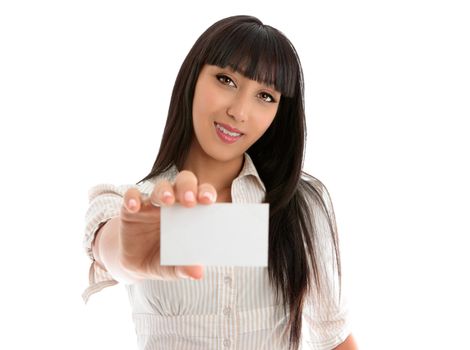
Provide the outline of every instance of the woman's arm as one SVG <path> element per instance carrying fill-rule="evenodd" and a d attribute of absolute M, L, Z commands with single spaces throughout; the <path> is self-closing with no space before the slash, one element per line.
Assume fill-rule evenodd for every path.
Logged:
<path fill-rule="evenodd" d="M 137 282 L 142 280 L 132 275 L 122 267 L 119 261 L 118 249 L 119 245 L 119 239 L 120 217 L 114 217 L 104 224 L 97 232 L 92 247 L 93 254 L 96 262 L 100 267 L 109 272 L 116 281 L 126 283 L 128 284 Z"/>
<path fill-rule="evenodd" d="M 358 348 L 354 339 L 352 335 L 349 335 L 343 343 L 338 346 L 333 349 L 335 350 L 358 350 Z"/>

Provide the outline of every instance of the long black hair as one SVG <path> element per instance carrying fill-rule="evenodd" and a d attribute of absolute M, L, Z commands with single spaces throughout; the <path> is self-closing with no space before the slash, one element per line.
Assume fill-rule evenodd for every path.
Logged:
<path fill-rule="evenodd" d="M 320 303 L 325 293 L 331 293 L 324 288 L 327 284 L 324 263 L 319 255 L 319 234 L 312 212 L 312 207 L 320 208 L 327 219 L 327 230 L 333 244 L 335 271 L 341 274 L 336 226 L 333 212 L 326 189 L 320 181 L 302 171 L 306 133 L 303 72 L 296 50 L 288 39 L 278 30 L 251 16 L 234 16 L 217 21 L 200 36 L 186 57 L 177 76 L 170 103 L 167 121 L 156 160 L 150 172 L 141 182 L 164 172 L 174 165 L 181 170 L 187 156 L 194 136 L 192 118 L 192 106 L 195 87 L 200 71 L 205 64 L 230 67 L 250 79 L 275 87 L 281 94 L 278 110 L 273 122 L 260 139 L 247 150 L 266 188 L 265 202 L 270 204 L 268 275 L 277 297 L 282 296 L 285 310 L 289 315 L 288 336 L 290 347 L 296 349 L 299 345 L 302 321 L 302 311 L 306 297 L 311 292 L 315 292 Z"/>

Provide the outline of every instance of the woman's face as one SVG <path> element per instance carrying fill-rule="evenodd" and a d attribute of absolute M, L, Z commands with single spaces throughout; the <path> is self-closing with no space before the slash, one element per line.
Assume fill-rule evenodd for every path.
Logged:
<path fill-rule="evenodd" d="M 271 124 L 276 114 L 281 96 L 274 88 L 249 79 L 227 67 L 223 68 L 211 65 L 205 65 L 201 71 L 196 84 L 193 102 L 193 122 L 196 140 L 201 147 L 202 151 L 214 159 L 221 161 L 227 161 L 240 158 L 247 149 L 260 138 Z"/>

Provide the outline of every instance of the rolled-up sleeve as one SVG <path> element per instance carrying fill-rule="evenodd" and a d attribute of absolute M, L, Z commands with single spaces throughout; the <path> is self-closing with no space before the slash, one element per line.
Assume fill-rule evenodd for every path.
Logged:
<path fill-rule="evenodd" d="M 83 244 L 86 254 L 91 258 L 91 265 L 89 271 L 89 285 L 83 293 L 82 296 L 86 303 L 90 296 L 106 287 L 119 283 L 114 280 L 108 272 L 100 267 L 95 261 L 92 250 L 92 245 L 95 235 L 99 228 L 112 218 L 119 216 L 123 200 L 123 197 L 127 190 L 138 186 L 132 185 L 117 186 L 106 184 L 101 184 L 91 188 L 88 195 L 89 199 L 89 207 L 84 218 L 86 223 Z"/>
<path fill-rule="evenodd" d="M 307 349 L 314 350 L 330 350 L 341 344 L 351 332 L 348 320 L 348 312 L 346 299 L 340 285 L 340 281 L 337 267 L 334 242 L 332 236 L 332 230 L 336 231 L 336 225 L 334 211 L 330 197 L 324 185 L 319 181 L 315 179 L 313 185 L 319 194 L 323 202 L 324 206 L 319 205 L 318 201 L 312 201 L 311 205 L 312 211 L 312 222 L 315 226 L 317 237 L 315 244 L 315 251 L 316 257 L 320 263 L 318 266 L 323 276 L 322 297 L 318 297 L 313 291 L 306 300 L 303 310 L 303 332 L 304 338 L 303 343 Z"/>

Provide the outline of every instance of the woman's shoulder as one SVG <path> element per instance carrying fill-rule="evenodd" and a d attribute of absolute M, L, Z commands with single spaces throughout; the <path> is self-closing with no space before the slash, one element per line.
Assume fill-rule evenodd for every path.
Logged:
<path fill-rule="evenodd" d="M 105 195 L 112 196 L 124 196 L 125 192 L 129 189 L 137 186 L 132 184 L 118 185 L 113 184 L 109 183 L 100 183 L 93 186 L 88 190 L 88 196 L 90 201 L 97 197 Z"/>
<path fill-rule="evenodd" d="M 118 196 L 123 197 L 126 192 L 131 188 L 137 188 L 141 193 L 149 195 L 152 191 L 156 183 L 161 180 L 165 179 L 170 181 L 173 181 L 176 176 L 177 172 L 176 167 L 173 166 L 166 171 L 147 179 L 142 180 L 135 184 L 121 184 L 119 185 L 107 183 L 100 183 L 95 185 L 89 189 L 88 194 L 90 200 L 98 196 L 105 195 L 114 195 Z"/>
<path fill-rule="evenodd" d="M 309 207 L 311 216 L 312 222 L 319 230 L 319 231 L 324 233 L 324 237 L 330 238 L 336 236 L 337 232 L 335 213 L 330 195 L 324 183 L 317 178 L 307 173 L 303 173 L 299 185 L 299 190 L 303 203 Z"/>
<path fill-rule="evenodd" d="M 332 210 L 332 204 L 330 195 L 324 183 L 316 177 L 312 175 L 302 171 L 302 175 L 299 184 L 299 190 L 303 197 L 308 201 L 314 203 L 319 204 L 324 207 L 327 211 Z"/>
<path fill-rule="evenodd" d="M 104 196 L 112 196 L 123 197 L 128 190 L 132 188 L 138 189 L 141 193 L 146 194 L 151 193 L 154 186 L 153 182 L 149 180 L 145 180 L 136 184 L 122 184 L 118 185 L 109 183 L 100 183 L 93 186 L 88 190 L 88 196 L 90 201 L 97 197 Z"/>

